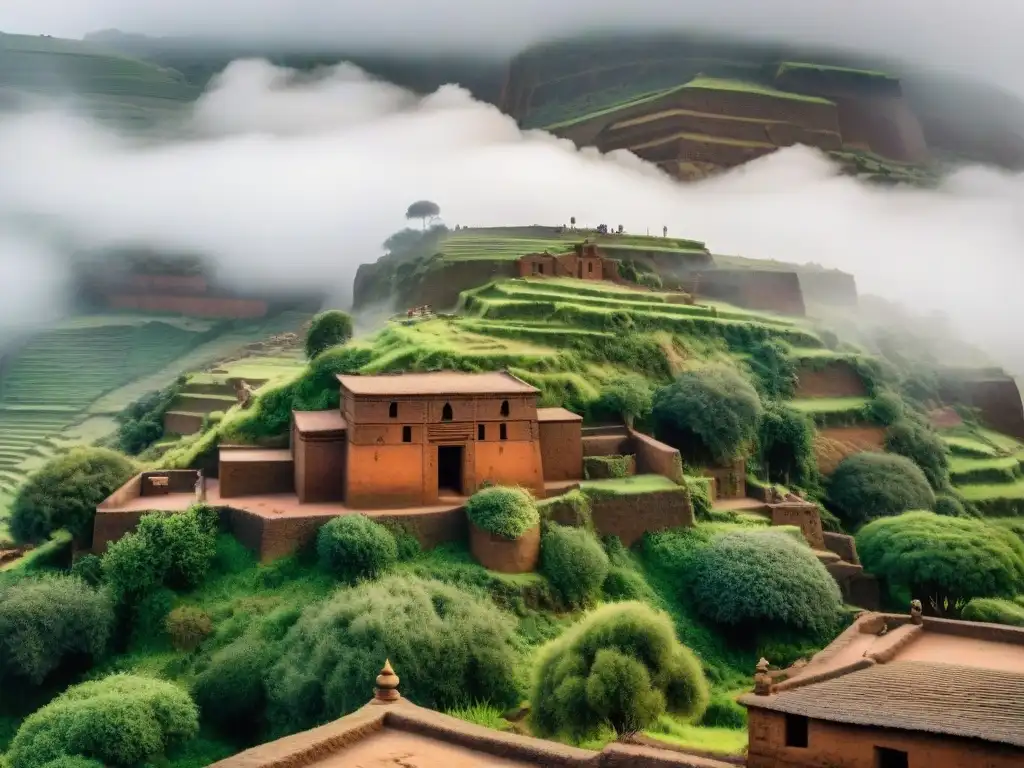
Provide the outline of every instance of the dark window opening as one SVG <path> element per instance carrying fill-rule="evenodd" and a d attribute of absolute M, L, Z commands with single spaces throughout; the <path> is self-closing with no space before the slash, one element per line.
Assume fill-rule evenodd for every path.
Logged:
<path fill-rule="evenodd" d="M 397 402 L 391 402 L 389 408 L 389 418 L 397 418 L 398 414 L 398 406 Z"/>
<path fill-rule="evenodd" d="M 477 439 L 481 441 L 486 440 L 486 430 L 484 424 L 479 424 L 477 430 Z"/>
<path fill-rule="evenodd" d="M 510 411 L 509 401 L 505 400 L 501 403 L 500 413 L 502 417 L 506 417 L 509 415 Z"/>
<path fill-rule="evenodd" d="M 402 438 L 404 443 L 408 443 L 412 442 L 412 431 L 410 426 L 403 426 Z"/>
<path fill-rule="evenodd" d="M 587 269 L 588 273 L 592 273 L 593 269 L 593 264 L 592 262 L 588 262 Z"/>
<path fill-rule="evenodd" d="M 583 272 L 583 265 L 581 261 L 580 263 L 579 261 L 577 271 L 578 271 L 578 275 L 581 279 L 582 278 Z"/>
<path fill-rule="evenodd" d="M 786 746 L 791 747 L 808 748 L 808 717 L 793 715 L 785 715 L 785 742 Z"/>
<path fill-rule="evenodd" d="M 442 496 L 444 491 L 458 495 L 462 494 L 462 478 L 463 446 L 439 446 L 437 467 L 438 471 L 438 489 Z"/>
<path fill-rule="evenodd" d="M 543 264 L 537 264 L 536 267 L 537 267 L 536 272 L 540 274 L 544 274 L 544 269 Z"/>
<path fill-rule="evenodd" d="M 449 421 L 453 420 L 453 411 L 452 407 L 450 403 L 446 403 L 443 408 L 442 413 L 442 421 Z"/>
<path fill-rule="evenodd" d="M 504 424 L 499 424 L 499 440 L 507 440 L 507 426 Z"/>
<path fill-rule="evenodd" d="M 876 757 L 876 768 L 909 768 L 909 762 L 908 753 L 904 751 L 880 747 L 876 747 L 875 751 Z"/>

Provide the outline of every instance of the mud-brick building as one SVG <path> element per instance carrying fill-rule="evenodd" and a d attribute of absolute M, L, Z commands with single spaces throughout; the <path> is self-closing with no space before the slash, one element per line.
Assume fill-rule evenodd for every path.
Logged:
<path fill-rule="evenodd" d="M 863 615 L 810 663 L 778 673 L 760 670 L 754 692 L 739 699 L 748 709 L 749 733 L 747 768 L 1012 768 L 1024 766 L 1024 629 L 979 623 L 872 613 Z"/>
<path fill-rule="evenodd" d="M 300 502 L 339 501 L 355 509 L 380 509 L 435 505 L 444 497 L 468 496 L 487 483 L 528 487 L 539 499 L 545 496 L 545 480 L 580 479 L 582 418 L 561 408 L 537 408 L 538 389 L 505 372 L 474 374 L 440 371 L 434 373 L 368 376 L 340 375 L 341 401 L 340 410 L 294 413 L 292 436 L 295 490 Z M 243 482 L 227 482 L 222 470 L 221 497 L 243 496 L 260 490 Z"/>
<path fill-rule="evenodd" d="M 537 253 L 524 255 L 518 260 L 520 277 L 568 277 L 586 280 L 600 280 L 620 281 L 617 265 L 615 261 L 604 256 L 595 244 L 584 242 L 575 245 L 573 250 L 561 254 Z"/>

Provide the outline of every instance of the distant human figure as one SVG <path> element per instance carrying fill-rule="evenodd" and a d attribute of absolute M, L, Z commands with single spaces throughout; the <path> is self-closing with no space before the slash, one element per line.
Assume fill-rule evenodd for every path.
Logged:
<path fill-rule="evenodd" d="M 205 477 L 201 469 L 197 473 L 197 477 L 195 485 L 195 499 L 197 503 L 205 503 L 206 499 L 206 488 Z"/>
<path fill-rule="evenodd" d="M 923 607 L 920 600 L 915 599 L 911 601 L 911 606 L 910 615 L 912 624 L 917 625 L 923 624 Z"/>
<path fill-rule="evenodd" d="M 663 226 L 663 237 L 667 237 L 667 226 Z"/>
<path fill-rule="evenodd" d="M 236 384 L 236 399 L 243 409 L 248 409 L 252 402 L 254 391 L 245 381 L 240 379 Z"/>

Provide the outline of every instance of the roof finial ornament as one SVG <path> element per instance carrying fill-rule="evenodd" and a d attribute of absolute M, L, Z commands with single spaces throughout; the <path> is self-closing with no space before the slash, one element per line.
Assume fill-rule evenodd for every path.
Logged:
<path fill-rule="evenodd" d="M 387 658 L 380 673 L 376 679 L 375 697 L 374 702 L 387 704 L 401 699 L 401 695 L 397 689 L 400 681 L 398 676 L 394 672 Z"/>
<path fill-rule="evenodd" d="M 920 600 L 915 599 L 911 601 L 911 606 L 910 615 L 912 624 L 917 625 L 923 625 L 923 608 Z"/>
<path fill-rule="evenodd" d="M 771 694 L 772 678 L 769 672 L 770 665 L 767 659 L 762 657 L 756 665 L 756 672 L 754 678 L 754 694 L 759 695 L 766 696 Z"/>

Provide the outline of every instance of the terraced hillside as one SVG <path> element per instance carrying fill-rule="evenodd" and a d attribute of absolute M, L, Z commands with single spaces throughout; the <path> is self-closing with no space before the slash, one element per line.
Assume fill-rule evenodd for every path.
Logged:
<path fill-rule="evenodd" d="M 562 253 L 585 239 L 597 245 L 604 256 L 659 275 L 666 285 L 676 286 L 706 297 L 752 308 L 801 315 L 814 305 L 856 306 L 857 292 L 852 275 L 811 265 L 798 265 L 712 254 L 703 242 L 687 238 L 624 234 L 603 235 L 591 229 L 533 226 L 527 227 L 469 228 L 424 235 L 423 242 L 411 248 L 387 253 L 375 263 L 360 265 L 355 278 L 354 293 L 356 310 L 383 303 L 398 309 L 425 304 L 444 310 L 456 306 L 460 293 L 496 279 L 516 277 L 520 274 L 516 260 L 526 254 L 540 252 Z"/>
<path fill-rule="evenodd" d="M 952 483 L 967 498 L 986 514 L 994 516 L 1024 516 L 1024 443 L 1013 438 L 987 429 L 965 425 L 943 431 L 943 438 L 951 451 L 950 475 Z"/>
<path fill-rule="evenodd" d="M 181 108 L 199 96 L 199 90 L 188 83 L 180 73 L 87 43 L 53 37 L 0 34 L 0 92 L 73 99 L 77 107 L 86 109 L 98 118 L 147 128 L 180 113 Z"/>

